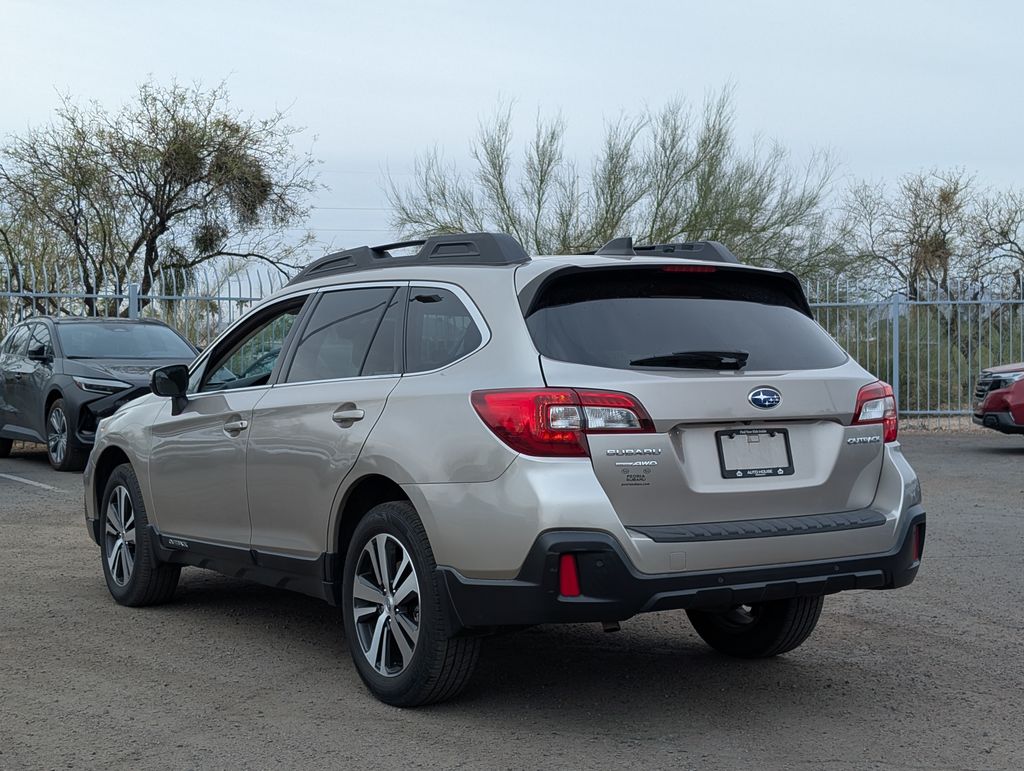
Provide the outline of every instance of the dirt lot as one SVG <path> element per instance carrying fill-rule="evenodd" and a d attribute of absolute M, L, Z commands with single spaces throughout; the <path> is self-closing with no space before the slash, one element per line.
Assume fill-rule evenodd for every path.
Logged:
<path fill-rule="evenodd" d="M 52 473 L 40 452 L 23 452 L 0 464 L 0 769 L 47 768 L 403 768 L 671 767 L 676 768 L 1020 768 L 1024 744 L 1024 629 L 1021 582 L 1024 563 L 1024 440 L 991 434 L 904 436 L 907 455 L 922 475 L 930 525 L 925 561 L 916 583 L 902 591 L 850 593 L 829 598 L 818 631 L 802 649 L 768 662 L 738 662 L 715 655 L 702 645 L 680 613 L 656 614 L 628 621 L 616 635 L 591 626 L 545 627 L 488 641 L 474 683 L 458 702 L 406 712 L 378 704 L 364 691 L 351 665 L 337 612 L 317 601 L 196 570 L 185 571 L 173 604 L 137 611 L 114 605 L 104 585 L 98 554 L 82 526 L 80 476 Z"/>

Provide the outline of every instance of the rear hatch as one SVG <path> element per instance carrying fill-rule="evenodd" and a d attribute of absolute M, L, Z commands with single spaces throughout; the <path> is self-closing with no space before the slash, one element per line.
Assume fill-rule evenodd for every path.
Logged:
<path fill-rule="evenodd" d="M 524 312 L 548 386 L 619 391 L 634 396 L 653 421 L 652 433 L 588 433 L 591 459 L 598 478 L 625 525 L 703 523 L 849 511 L 868 507 L 876 495 L 883 455 L 882 426 L 852 425 L 859 389 L 876 380 L 853 361 L 811 317 L 799 283 L 791 275 L 748 268 L 645 264 L 556 270 L 523 291 Z"/>

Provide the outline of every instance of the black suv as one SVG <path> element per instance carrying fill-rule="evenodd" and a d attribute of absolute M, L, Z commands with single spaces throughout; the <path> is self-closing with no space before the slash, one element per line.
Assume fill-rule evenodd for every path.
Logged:
<path fill-rule="evenodd" d="M 111 318 L 65 318 L 33 317 L 13 327 L 0 346 L 0 458 L 9 454 L 13 440 L 46 443 L 50 464 L 59 471 L 80 470 L 85 464 L 99 418 L 112 414 L 119 406 L 149 391 L 149 370 L 168 364 L 191 362 L 197 352 L 191 343 L 170 327 L 158 321 Z"/>

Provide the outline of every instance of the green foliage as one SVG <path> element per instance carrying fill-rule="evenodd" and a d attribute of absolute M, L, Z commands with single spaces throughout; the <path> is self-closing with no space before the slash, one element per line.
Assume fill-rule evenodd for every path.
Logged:
<path fill-rule="evenodd" d="M 829 218 L 826 202 L 836 167 L 827 153 L 816 153 L 804 168 L 793 166 L 786 150 L 777 144 L 756 142 L 748 148 L 741 147 L 734 133 L 731 90 L 709 97 L 697 115 L 680 99 L 637 118 L 622 118 L 607 125 L 603 144 L 585 173 L 564 154 L 565 121 L 539 118 L 518 164 L 513 159 L 512 110 L 506 105 L 490 121 L 482 124 L 472 147 L 474 170 L 466 177 L 436 150 L 418 158 L 414 182 L 405 188 L 389 180 L 388 193 L 395 212 L 393 225 L 410 236 L 495 228 L 513 234 L 533 253 L 565 253 L 593 249 L 615 236 L 632 235 L 639 244 L 703 239 L 722 240 L 750 262 L 794 269 L 806 276 L 813 273 L 837 273 L 845 267 L 842 230 Z"/>
<path fill-rule="evenodd" d="M 128 276 L 141 276 L 144 295 L 165 270 L 178 276 L 219 257 L 261 260 L 283 270 L 303 251 L 309 240 L 289 238 L 286 232 L 307 218 L 309 195 L 316 189 L 311 156 L 295 154 L 291 141 L 298 130 L 287 125 L 281 112 L 261 120 L 232 110 L 224 85 L 210 90 L 173 83 L 168 86 L 142 83 L 134 100 L 112 113 L 94 102 L 83 107 L 64 96 L 52 123 L 9 138 L 0 149 L 0 257 L 11 265 L 70 261 L 83 280 L 83 291 L 98 294 L 124 283 Z"/>

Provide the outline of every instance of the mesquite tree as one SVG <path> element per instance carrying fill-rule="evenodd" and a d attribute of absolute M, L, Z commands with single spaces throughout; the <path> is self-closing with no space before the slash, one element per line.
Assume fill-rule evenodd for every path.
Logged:
<path fill-rule="evenodd" d="M 307 243 L 288 235 L 308 217 L 308 197 L 316 188 L 311 156 L 296 152 L 291 141 L 299 130 L 287 125 L 281 112 L 259 119 L 232 109 L 224 85 L 209 90 L 173 83 L 164 87 L 148 81 L 140 86 L 134 99 L 113 113 L 93 102 L 81 107 L 69 97 L 62 98 L 52 123 L 7 138 L 0 148 L 0 255 L 14 272 L 24 265 L 72 266 L 84 292 L 99 296 L 121 289 L 130 277 L 138 276 L 143 294 L 173 275 L 176 285 L 199 265 L 213 260 L 262 261 L 283 270 Z M 23 273 L 18 277 L 24 289 L 29 278 Z"/>

